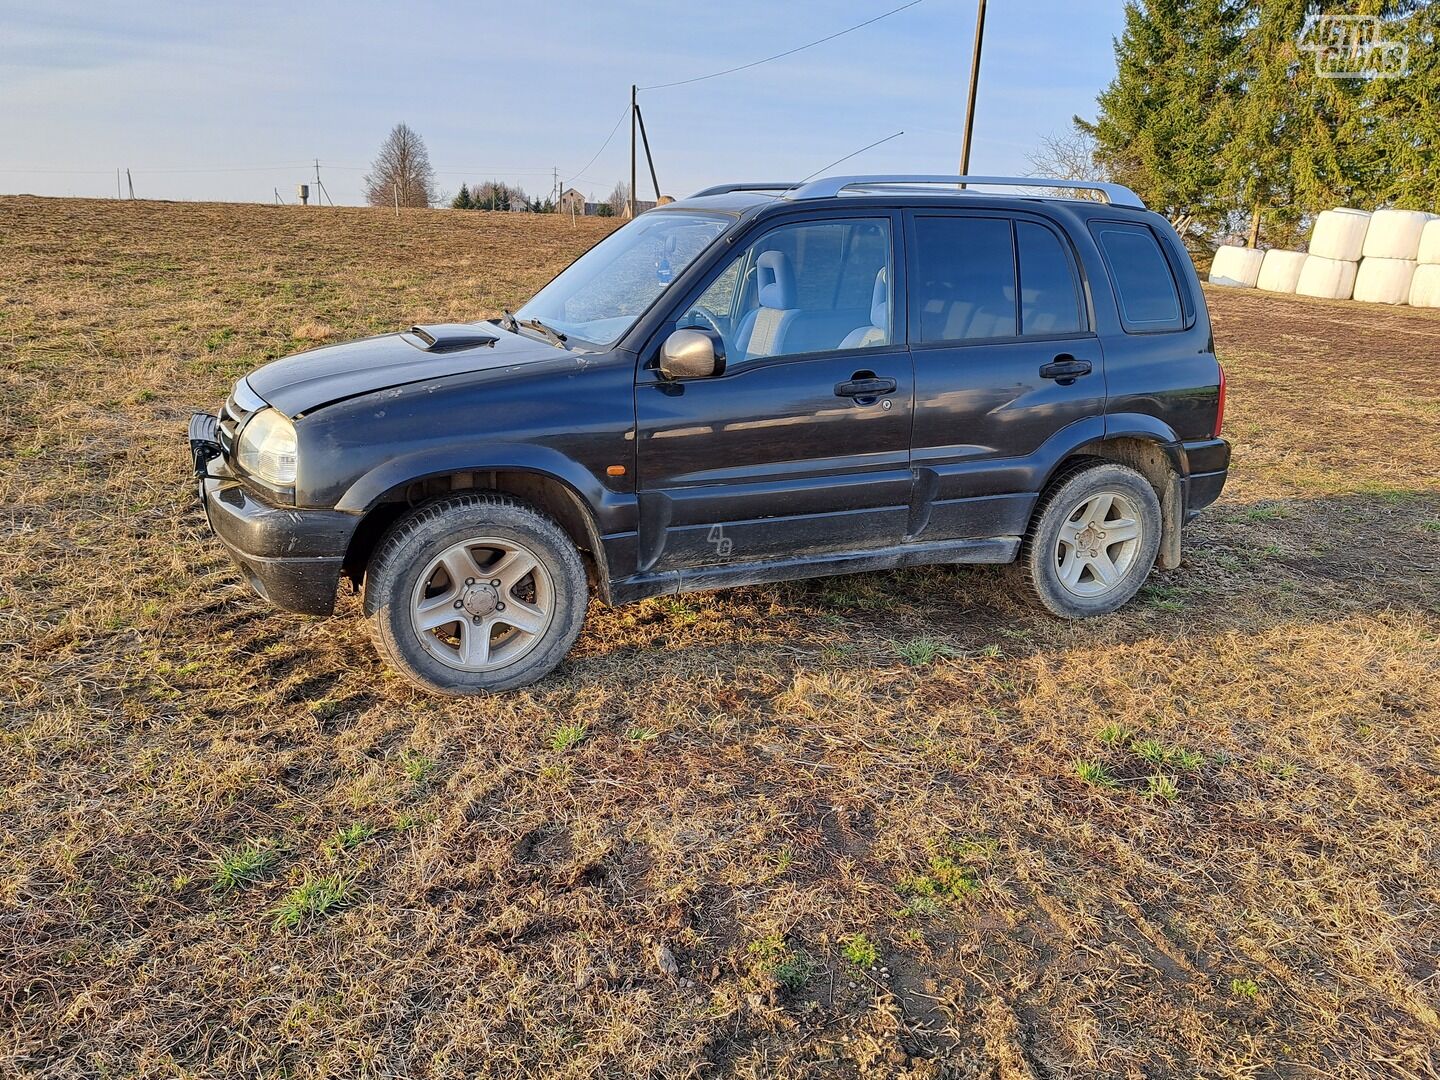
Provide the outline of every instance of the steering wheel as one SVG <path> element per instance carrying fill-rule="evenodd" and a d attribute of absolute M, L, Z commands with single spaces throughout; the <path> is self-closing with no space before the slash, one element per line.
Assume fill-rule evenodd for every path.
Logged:
<path fill-rule="evenodd" d="M 721 338 L 728 350 L 729 343 L 717 316 L 707 308 L 698 305 L 687 311 L 687 319 L 691 317 L 697 317 L 702 321 L 708 324 L 708 328 Z"/>

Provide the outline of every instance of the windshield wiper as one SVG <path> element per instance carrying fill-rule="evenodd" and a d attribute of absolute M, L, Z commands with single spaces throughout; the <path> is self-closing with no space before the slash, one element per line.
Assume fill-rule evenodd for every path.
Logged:
<path fill-rule="evenodd" d="M 527 327 L 539 332 L 555 344 L 563 348 L 567 339 L 566 335 L 546 325 L 538 318 L 534 318 L 524 321 L 514 320 L 512 315 L 512 320 L 518 325 Z"/>

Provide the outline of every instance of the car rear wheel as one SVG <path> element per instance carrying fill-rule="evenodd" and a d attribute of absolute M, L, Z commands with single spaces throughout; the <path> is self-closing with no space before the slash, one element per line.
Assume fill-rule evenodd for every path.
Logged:
<path fill-rule="evenodd" d="M 1017 561 L 1040 603 L 1053 614 L 1069 619 L 1113 612 L 1134 597 L 1144 583 L 1158 554 L 1161 536 L 1161 507 L 1156 493 L 1145 478 L 1128 467 L 1107 463 L 1080 469 L 1055 483 L 1044 497 Z"/>
<path fill-rule="evenodd" d="M 502 691 L 526 685 L 551 672 L 569 651 L 583 624 L 588 598 L 585 570 L 574 545 L 555 522 L 527 505 L 504 495 L 460 495 L 424 506 L 396 522 L 377 548 L 366 577 L 365 604 L 379 652 L 408 678 L 434 693 L 460 695 Z"/>

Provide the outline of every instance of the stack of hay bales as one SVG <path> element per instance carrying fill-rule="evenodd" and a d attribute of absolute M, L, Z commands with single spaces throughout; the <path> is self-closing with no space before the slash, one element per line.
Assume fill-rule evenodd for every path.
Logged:
<path fill-rule="evenodd" d="M 1256 285 L 1260 290 L 1283 293 L 1295 293 L 1307 256 L 1303 253 L 1276 249 L 1272 249 L 1265 252 L 1261 269 Z"/>
<path fill-rule="evenodd" d="M 1429 221 L 1425 224 L 1417 254 L 1417 265 L 1413 275 L 1409 300 L 1410 306 L 1440 308 L 1440 217 Z"/>
<path fill-rule="evenodd" d="M 1362 261 L 1356 278 L 1353 295 L 1357 301 L 1401 305 L 1408 304 L 1423 232 L 1432 215 L 1417 211 L 1385 209 L 1373 213 L 1366 235 Z"/>
<path fill-rule="evenodd" d="M 1349 299 L 1352 294 L 1371 221 L 1370 213 L 1347 207 L 1323 212 L 1317 217 L 1307 255 L 1295 291 L 1300 295 L 1330 299 Z"/>
<path fill-rule="evenodd" d="M 1256 287 L 1266 254 L 1258 249 L 1229 245 L 1218 248 L 1213 259 L 1208 279 L 1209 283 L 1237 287 L 1252 288 Z"/>

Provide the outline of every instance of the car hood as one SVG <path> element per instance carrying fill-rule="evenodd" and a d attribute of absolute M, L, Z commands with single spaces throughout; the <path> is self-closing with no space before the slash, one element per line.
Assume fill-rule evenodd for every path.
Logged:
<path fill-rule="evenodd" d="M 349 398 L 410 383 L 488 370 L 506 370 L 521 364 L 566 355 L 548 342 L 505 331 L 492 323 L 415 326 L 408 331 L 327 346 L 273 361 L 246 376 L 251 389 L 274 408 L 291 418 Z"/>

